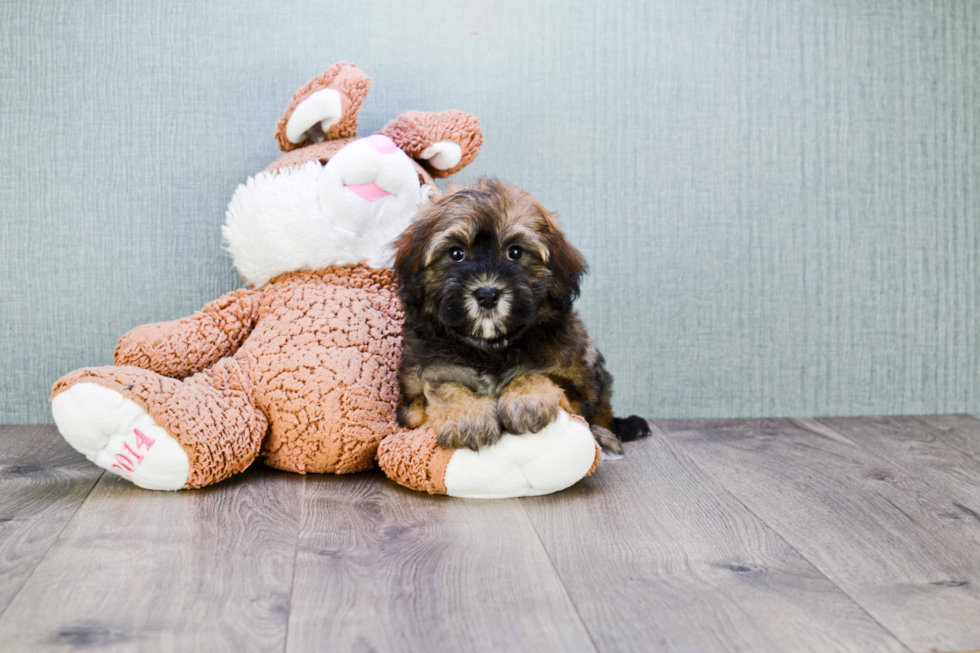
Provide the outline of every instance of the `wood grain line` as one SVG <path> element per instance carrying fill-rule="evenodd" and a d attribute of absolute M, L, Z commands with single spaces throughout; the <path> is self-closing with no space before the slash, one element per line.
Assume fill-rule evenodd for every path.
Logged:
<path fill-rule="evenodd" d="M 0 426 L 0 617 L 2 615 L 84 501 L 102 474 L 102 470 L 88 462 L 59 436 L 53 426 Z"/>
<path fill-rule="evenodd" d="M 593 476 L 557 495 L 522 500 L 535 528 L 599 650 L 604 651 L 807 651 L 906 651 L 892 635 L 734 497 L 702 471 L 664 434 L 656 430 L 651 437 L 629 445 L 624 460 L 601 463 Z"/>
<path fill-rule="evenodd" d="M 882 448 L 864 443 L 858 431 L 848 429 L 839 438 L 817 437 L 804 420 L 745 420 L 713 421 L 656 422 L 697 464 L 739 499 L 912 650 L 958 650 L 976 648 L 980 641 L 980 547 L 980 523 L 952 516 L 949 492 L 916 473 L 914 466 L 902 467 L 890 461 Z M 821 429 L 830 428 L 822 419 Z"/>
<path fill-rule="evenodd" d="M 330 650 L 423 651 L 595 651 L 588 634 L 518 500 L 483 501 L 424 495 L 401 488 L 375 472 L 354 476 L 308 478 L 289 629 L 288 651 Z"/>
<path fill-rule="evenodd" d="M 104 475 L 0 619 L 0 649 L 37 651 L 90 647 L 101 650 L 252 651 L 284 648 L 291 583 L 301 509 L 302 478 L 259 466 L 207 490 L 168 493 L 142 490 L 109 474 Z"/>

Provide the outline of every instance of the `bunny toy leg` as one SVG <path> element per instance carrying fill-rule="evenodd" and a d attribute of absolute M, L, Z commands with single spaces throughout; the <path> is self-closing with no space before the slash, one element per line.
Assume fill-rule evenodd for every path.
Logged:
<path fill-rule="evenodd" d="M 171 490 L 204 487 L 247 468 L 257 456 L 267 427 L 266 417 L 253 405 L 251 382 L 236 360 L 228 358 L 220 361 L 211 368 L 180 381 L 132 365 L 82 369 L 65 376 L 54 385 L 51 411 L 62 437 L 92 462 L 146 489 Z"/>
<path fill-rule="evenodd" d="M 411 489 L 466 498 L 508 498 L 543 495 L 566 489 L 592 472 L 598 463 L 600 452 L 587 423 L 580 417 L 560 411 L 554 421 L 539 432 L 520 435 L 506 434 L 495 444 L 476 451 L 465 449 L 443 449 L 438 446 L 434 429 L 424 428 L 396 433 L 383 439 L 378 452 L 379 465 L 392 480 Z"/>

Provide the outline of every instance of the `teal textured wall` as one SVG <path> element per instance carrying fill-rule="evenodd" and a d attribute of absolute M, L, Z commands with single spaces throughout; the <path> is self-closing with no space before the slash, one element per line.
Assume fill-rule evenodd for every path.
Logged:
<path fill-rule="evenodd" d="M 76 367 L 109 363 L 116 338 L 134 325 L 186 315 L 240 283 L 220 247 L 220 223 L 235 185 L 276 157 L 273 126 L 295 89 L 337 59 L 356 62 L 376 83 L 361 113 L 362 133 L 369 133 L 403 110 L 460 108 L 480 116 L 486 137 L 482 155 L 460 178 L 496 174 L 530 190 L 556 211 L 593 267 L 579 307 L 616 378 L 616 409 L 658 417 L 963 412 L 980 412 L 980 3 L 956 1 L 701 2 L 652 0 L 630 3 L 502 1 L 487 2 L 114 2 L 0 3 L 0 422 L 48 422 L 47 393 L 53 380 Z"/>

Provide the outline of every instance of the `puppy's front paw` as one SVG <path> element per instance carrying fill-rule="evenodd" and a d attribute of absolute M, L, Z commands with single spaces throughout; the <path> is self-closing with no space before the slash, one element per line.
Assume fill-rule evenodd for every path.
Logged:
<path fill-rule="evenodd" d="M 457 415 L 445 421 L 437 427 L 437 440 L 439 445 L 444 448 L 465 448 L 476 450 L 496 443 L 502 435 L 499 426 L 498 420 L 491 410 Z"/>
<path fill-rule="evenodd" d="M 467 448 L 475 450 L 496 443 L 501 437 L 495 398 L 477 394 L 456 383 L 446 382 L 439 384 L 427 382 L 423 385 L 427 404 L 426 413 L 431 423 L 436 429 L 438 444 L 444 448 Z"/>
<path fill-rule="evenodd" d="M 503 428 L 511 434 L 536 433 L 552 422 L 557 415 L 560 407 L 560 398 L 553 394 L 540 395 L 513 393 L 505 393 L 498 402 L 498 410 Z"/>

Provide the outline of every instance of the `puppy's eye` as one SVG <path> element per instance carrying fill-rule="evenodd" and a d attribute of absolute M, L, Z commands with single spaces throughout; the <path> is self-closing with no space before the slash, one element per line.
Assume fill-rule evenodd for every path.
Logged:
<path fill-rule="evenodd" d="M 510 246 L 507 251 L 507 257 L 512 261 L 517 261 L 521 259 L 523 255 L 523 250 L 521 247 L 514 245 L 516 246 Z"/>
<path fill-rule="evenodd" d="M 460 247 L 456 246 L 449 250 L 449 258 L 454 262 L 459 262 L 464 260 L 465 256 L 464 250 Z"/>

